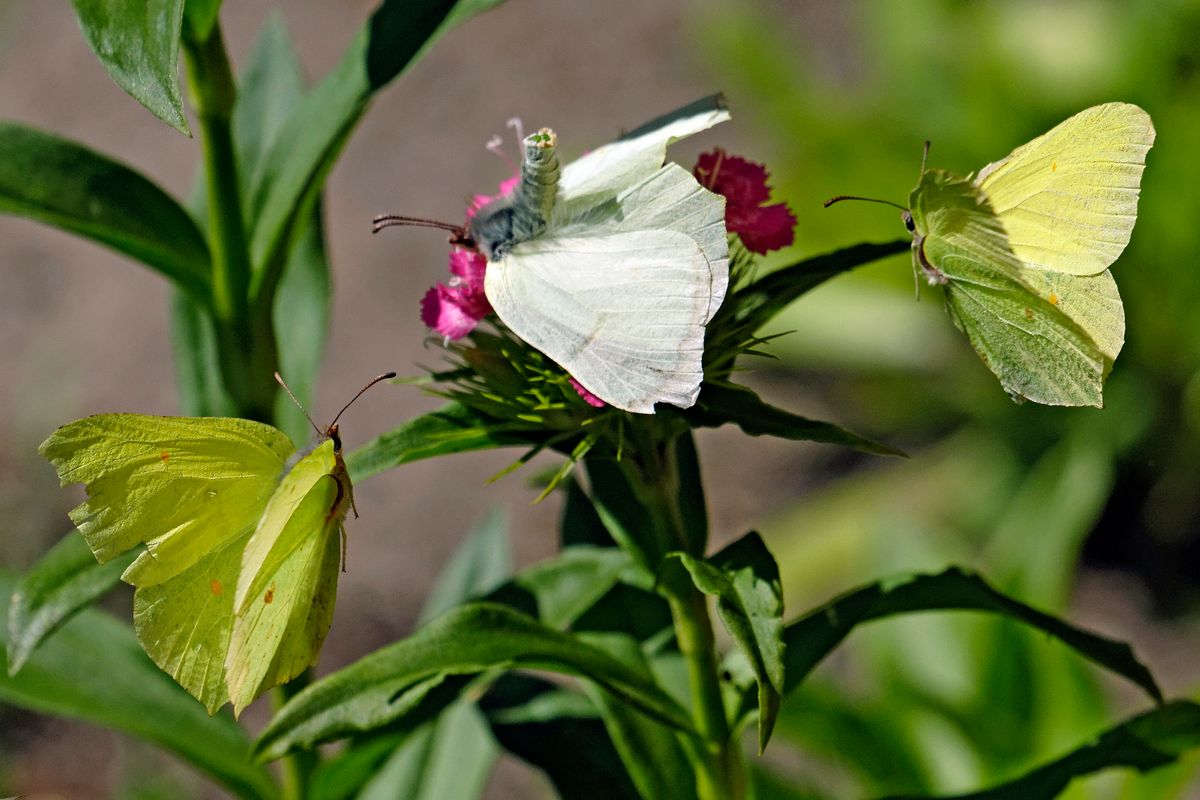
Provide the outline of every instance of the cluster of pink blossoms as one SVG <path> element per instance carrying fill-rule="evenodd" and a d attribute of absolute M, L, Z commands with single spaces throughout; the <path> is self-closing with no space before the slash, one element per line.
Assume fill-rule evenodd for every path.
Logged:
<path fill-rule="evenodd" d="M 726 227 L 729 232 L 737 234 L 746 248 L 752 252 L 762 254 L 788 246 L 793 242 L 795 218 L 785 203 L 765 205 L 770 195 L 766 166 L 731 155 L 718 148 L 700 156 L 692 173 L 705 188 L 726 197 Z M 421 318 L 427 326 L 448 339 L 457 340 L 469 334 L 492 310 L 484 291 L 485 257 L 477 251 L 455 246 L 449 255 L 450 282 L 438 284 L 428 291 L 421 302 Z M 481 207 L 497 197 L 508 196 L 521 180 L 518 174 L 502 182 L 496 196 L 476 195 L 467 213 L 469 219 Z M 571 384 L 590 405 L 601 408 L 605 404 L 571 378 Z"/>

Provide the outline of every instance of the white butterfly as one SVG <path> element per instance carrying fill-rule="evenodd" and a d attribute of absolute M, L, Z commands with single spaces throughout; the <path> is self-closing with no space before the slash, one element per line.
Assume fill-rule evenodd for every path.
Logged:
<path fill-rule="evenodd" d="M 724 198 L 703 188 L 691 174 L 677 164 L 664 164 L 668 144 L 729 119 L 720 96 L 696 102 L 595 150 L 558 170 L 554 133 L 544 130 L 527 138 L 521 185 L 513 195 L 480 209 L 466 233 L 488 259 L 484 292 L 498 316 L 515 334 L 563 367 L 587 390 L 610 405 L 630 412 L 651 413 L 659 401 L 685 408 L 696 403 L 703 375 L 704 328 L 724 299 L 729 277 Z"/>

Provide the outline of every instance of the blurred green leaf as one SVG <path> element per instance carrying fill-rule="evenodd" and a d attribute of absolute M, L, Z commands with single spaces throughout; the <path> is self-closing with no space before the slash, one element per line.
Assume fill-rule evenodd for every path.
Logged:
<path fill-rule="evenodd" d="M 636 496 L 620 464 L 609 458 L 595 457 L 585 459 L 592 506 L 613 540 L 650 574 L 665 555 L 678 544 L 658 541 L 653 522 L 644 505 Z"/>
<path fill-rule="evenodd" d="M 133 170 L 70 141 L 17 124 L 0 122 L 0 212 L 30 217 L 105 244 L 140 261 L 164 275 L 200 302 L 207 302 L 209 295 L 209 257 L 206 242 L 188 213 L 163 190 Z"/>
<path fill-rule="evenodd" d="M 381 768 L 355 796 L 356 800 L 440 800 L 444 798 L 471 800 L 482 794 L 498 752 L 486 720 L 472 703 L 459 702 L 440 715 L 436 721 L 417 731 L 395 750 Z"/>
<path fill-rule="evenodd" d="M 693 770 L 673 730 L 635 710 L 589 682 L 585 682 L 585 689 L 600 712 L 610 737 L 629 774 L 645 800 L 657 800 L 661 798 L 690 798 L 695 796 Z M 652 673 L 639 644 L 633 637 L 622 634 L 594 634 L 586 637 L 589 641 L 649 678 Z"/>
<path fill-rule="evenodd" d="M 256 175 L 256 182 L 249 193 L 252 211 L 251 252 L 255 273 L 252 292 L 255 296 L 263 282 L 272 280 L 267 272 L 280 262 L 279 254 L 288 249 L 298 209 L 303 208 L 305 196 L 318 192 L 341 149 L 376 91 L 398 76 L 446 27 L 448 14 L 453 24 L 498 3 L 466 0 L 385 0 L 356 36 L 339 63 L 304 97 L 283 126 L 291 135 L 277 138 Z"/>
<path fill-rule="evenodd" d="M 509 577 L 512 568 L 506 516 L 500 510 L 492 510 L 463 540 L 448 563 L 443 567 L 435 583 L 427 595 L 418 620 L 418 625 L 430 621 L 465 601 L 480 597 L 493 590 Z"/>
<path fill-rule="evenodd" d="M 631 781 L 593 704 L 585 697 L 541 679 L 509 673 L 498 680 L 480 702 L 495 737 L 506 750 L 542 770 L 554 785 L 560 797 L 575 800 L 640 800 L 640 795 Z"/>
<path fill-rule="evenodd" d="M 358 482 L 391 468 L 410 462 L 447 454 L 480 450 L 530 443 L 530 439 L 520 436 L 526 429 L 511 423 L 495 423 L 488 418 L 457 403 L 449 403 L 437 411 L 426 413 L 380 436 L 349 454 L 346 461 L 353 480 Z"/>
<path fill-rule="evenodd" d="M 785 635 L 786 651 L 785 693 L 801 683 L 818 663 L 834 649 L 854 627 L 865 622 L 890 616 L 927 611 L 971 610 L 997 613 L 1034 627 L 1056 638 L 1093 662 L 1134 682 L 1160 703 L 1161 692 L 1148 670 L 1134 655 L 1129 645 L 1111 640 L 1078 628 L 999 593 L 976 575 L 952 568 L 936 575 L 921 575 L 872 584 L 846 594 L 787 626 Z"/>
<path fill-rule="evenodd" d="M 566 494 L 560 524 L 560 544 L 563 549 L 579 545 L 602 547 L 615 547 L 616 543 L 608 532 L 591 501 L 577 479 L 569 477 L 562 484 Z"/>
<path fill-rule="evenodd" d="M 196 39 L 202 41 L 208 38 L 217 20 L 222 0 L 186 0 L 184 7 L 184 18 L 191 34 Z"/>
<path fill-rule="evenodd" d="M 72 530 L 54 546 L 28 571 L 18 579 L 11 598 L 8 616 L 8 674 L 15 675 L 38 646 L 71 617 L 107 593 L 119 582 L 121 574 L 137 554 L 134 550 L 103 564 L 99 564 L 79 532 Z"/>
<path fill-rule="evenodd" d="M 702 592 L 717 597 L 717 609 L 735 644 L 752 665 L 758 689 L 759 732 L 758 737 L 759 753 L 764 750 L 772 732 L 779 709 L 784 683 L 783 597 L 778 568 L 772 555 L 758 534 L 752 531 L 707 560 L 699 559 L 684 553 L 672 553 L 663 564 L 662 580 L 667 586 L 686 579 Z"/>
<path fill-rule="evenodd" d="M 530 668 L 589 677 L 635 706 L 683 730 L 692 730 L 687 714 L 657 688 L 613 658 L 567 634 L 548 627 L 503 605 L 477 603 L 454 609 L 407 638 L 379 650 L 303 690 L 276 714 L 255 747 L 261 758 L 278 758 L 291 750 L 385 725 L 399 716 L 412 704 L 407 692 L 441 676 L 469 674 L 495 668 L 507 669 Z"/>
<path fill-rule="evenodd" d="M 269 771 L 249 760 L 250 744 L 241 728 L 226 714 L 211 715 L 146 657 L 130 629 L 100 611 L 84 610 L 38 647 L 15 678 L 0 674 L 0 701 L 36 711 L 82 720 L 143 738 L 179 755 L 227 787 L 240 798 L 273 798 L 277 793 Z M 0 594 L 9 594 L 15 586 L 11 578 L 0 573 Z M 7 632 L 0 632 L 0 639 L 8 644 Z"/>
<path fill-rule="evenodd" d="M 236 416 L 234 403 L 225 390 L 222 382 L 214 326 L 207 310 L 183 291 L 174 290 L 171 297 L 171 328 L 170 332 L 181 413 L 190 416 Z"/>
<path fill-rule="evenodd" d="M 498 602 L 528 614 L 551 628 L 562 628 L 568 626 L 606 594 L 633 565 L 627 553 L 615 548 L 600 548 L 578 545 L 565 549 L 553 558 L 525 569 L 487 596 L 488 602 Z"/>
<path fill-rule="evenodd" d="M 730 423 L 736 424 L 746 433 L 753 436 L 767 435 L 792 440 L 837 444 L 879 455 L 906 455 L 900 451 L 848 431 L 830 423 L 811 420 L 765 403 L 750 389 L 740 385 L 706 382 L 703 386 L 697 403 L 684 414 L 694 426 L 717 427 Z"/>
<path fill-rule="evenodd" d="M 184 113 L 179 84 L 179 50 L 185 0 L 164 0 L 160 3 L 141 0 L 72 0 L 80 25 L 91 48 L 115 82 L 141 104 L 162 120 L 186 135 L 190 132 Z"/>
<path fill-rule="evenodd" d="M 1109 730 L 1092 742 L 1051 763 L 1036 769 L 1017 779 L 991 789 L 973 793 L 942 797 L 946 800 L 1054 800 L 1075 778 L 1112 767 L 1131 767 L 1143 772 L 1172 763 L 1186 751 L 1200 746 L 1200 705 L 1184 701 L 1175 701 L 1129 720 Z M 893 796 L 890 800 L 923 800 L 915 796 Z"/>

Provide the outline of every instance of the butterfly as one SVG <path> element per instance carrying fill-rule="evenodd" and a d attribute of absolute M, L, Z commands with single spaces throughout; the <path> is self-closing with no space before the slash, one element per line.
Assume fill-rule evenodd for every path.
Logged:
<path fill-rule="evenodd" d="M 121 577 L 134 586 L 134 625 L 139 642 L 155 663 L 213 712 L 230 701 L 236 715 L 265 690 L 290 680 L 313 663 L 332 621 L 339 566 L 345 562 L 345 516 L 353 507 L 353 489 L 343 458 L 337 418 L 323 430 L 314 425 L 321 439 L 309 452 L 298 452 L 286 434 L 267 424 L 234 418 L 100 414 L 61 426 L 38 449 L 57 471 L 63 485 L 84 483 L 88 499 L 69 514 L 98 560 L 103 563 L 134 547 L 145 547 Z M 375 378 L 363 391 L 394 373 Z"/>
<path fill-rule="evenodd" d="M 1102 406 L 1102 385 L 1124 342 L 1125 320 L 1121 299 L 1109 268 L 1128 244 L 1136 219 L 1141 176 L 1155 133 L 1150 116 L 1135 104 L 1107 103 L 1083 110 L 971 177 L 923 167 L 902 219 L 912 238 L 913 271 L 944 287 L 948 313 L 1013 399 L 1063 406 Z"/>
<path fill-rule="evenodd" d="M 703 376 L 704 328 L 723 300 L 730 276 L 724 198 L 702 187 L 691 173 L 676 164 L 664 164 L 668 144 L 730 119 L 720 95 L 698 101 L 651 122 L 561 167 L 557 158 L 557 135 L 545 128 L 525 138 L 520 181 L 514 192 L 479 209 L 464 229 L 392 214 L 375 218 L 375 231 L 392 224 L 426 224 L 456 231 L 455 243 L 475 248 L 487 257 L 483 291 L 500 320 L 518 337 L 556 362 L 594 396 L 618 409 L 653 414 L 656 402 L 687 408 L 696 402 Z"/>

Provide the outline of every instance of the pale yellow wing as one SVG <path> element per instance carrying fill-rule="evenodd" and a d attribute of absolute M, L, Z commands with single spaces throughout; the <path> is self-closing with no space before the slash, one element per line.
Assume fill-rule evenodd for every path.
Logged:
<path fill-rule="evenodd" d="M 1083 110 L 1046 133 L 1013 151 L 1010 155 L 983 168 L 976 179 L 1005 227 L 1013 253 L 1029 268 L 1055 271 L 1076 275 L 1092 275 L 1102 272 L 1118 258 L 1128 243 L 1135 223 L 1141 178 L 1147 153 L 1156 135 L 1149 114 L 1134 104 L 1108 103 Z"/>

